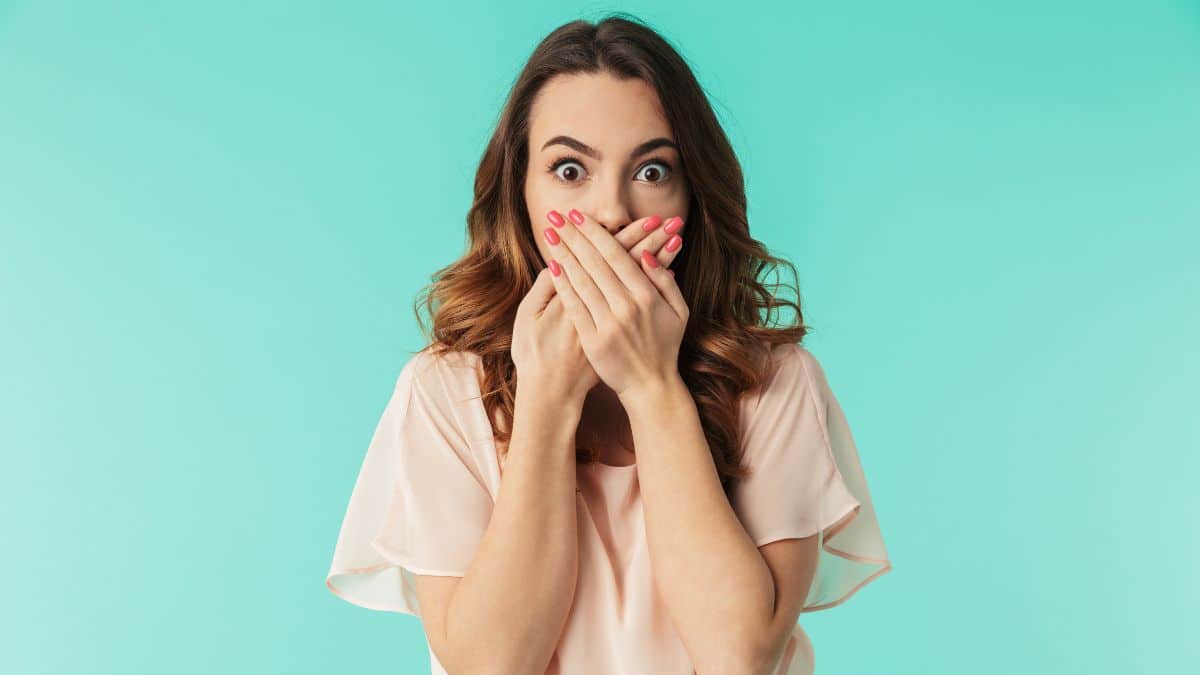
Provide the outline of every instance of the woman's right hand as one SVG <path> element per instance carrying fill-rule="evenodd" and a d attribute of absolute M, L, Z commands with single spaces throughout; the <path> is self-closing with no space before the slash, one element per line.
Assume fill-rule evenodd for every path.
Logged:
<path fill-rule="evenodd" d="M 514 323 L 511 352 L 518 375 L 518 389 L 529 385 L 539 392 L 567 402 L 576 402 L 581 408 L 588 391 L 598 383 L 599 379 L 583 351 L 573 324 L 557 296 L 548 267 L 540 270 L 532 287 L 519 304 Z"/>

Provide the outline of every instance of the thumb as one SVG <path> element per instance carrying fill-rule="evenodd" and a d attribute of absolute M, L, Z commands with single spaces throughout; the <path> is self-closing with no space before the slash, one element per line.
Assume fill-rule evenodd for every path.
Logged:
<path fill-rule="evenodd" d="M 541 312 L 550 300 L 555 294 L 556 290 L 553 284 L 550 271 L 547 267 L 543 267 L 538 273 L 532 286 L 523 300 L 523 304 L 527 304 L 529 309 L 535 312 Z"/>

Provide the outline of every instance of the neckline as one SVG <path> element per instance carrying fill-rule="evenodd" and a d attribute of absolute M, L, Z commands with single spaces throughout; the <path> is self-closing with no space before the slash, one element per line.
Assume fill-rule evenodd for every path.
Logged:
<path fill-rule="evenodd" d="M 627 465 L 613 465 L 598 461 L 584 465 L 587 466 L 601 468 L 608 471 L 628 471 L 635 470 L 637 465 L 636 461 Z"/>
<path fill-rule="evenodd" d="M 467 355 L 472 359 L 476 375 L 472 380 L 475 386 L 472 400 L 476 403 L 475 408 L 477 415 L 483 422 L 490 433 L 488 437 L 492 448 L 491 456 L 497 460 L 497 464 L 503 471 L 503 466 L 496 455 L 494 437 L 494 422 L 490 419 L 482 402 L 482 395 L 478 377 L 480 358 L 474 351 L 460 352 Z M 606 472 L 617 473 L 635 472 L 637 465 L 636 459 L 633 463 L 626 465 L 612 465 L 599 461 L 581 465 L 587 467 L 596 467 Z"/>

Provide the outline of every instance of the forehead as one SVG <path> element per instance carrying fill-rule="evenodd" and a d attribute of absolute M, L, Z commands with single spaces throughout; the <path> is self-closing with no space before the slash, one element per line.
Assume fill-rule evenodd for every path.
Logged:
<path fill-rule="evenodd" d="M 530 115 L 530 146 L 536 153 L 546 139 L 561 134 L 568 135 L 599 149 L 620 152 L 655 136 L 674 137 L 665 117 L 656 91 L 647 83 L 637 78 L 622 80 L 608 73 L 559 75 L 548 81 L 535 98 Z"/>

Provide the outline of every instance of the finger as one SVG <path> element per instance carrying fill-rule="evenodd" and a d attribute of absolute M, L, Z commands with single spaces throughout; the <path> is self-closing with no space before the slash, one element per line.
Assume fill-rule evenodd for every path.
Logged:
<path fill-rule="evenodd" d="M 596 324 L 588 306 L 575 289 L 573 282 L 564 267 L 558 276 L 552 275 L 553 284 L 557 293 L 556 297 L 571 320 L 580 336 L 594 334 Z"/>
<path fill-rule="evenodd" d="M 651 282 L 668 305 L 675 311 L 677 316 L 684 320 L 688 315 L 688 308 L 685 300 L 676 282 L 674 273 L 661 265 L 655 265 L 656 258 L 647 252 L 642 255 L 642 266 L 646 276 Z"/>
<path fill-rule="evenodd" d="M 609 300 L 589 271 L 578 259 L 578 251 L 587 249 L 589 245 L 586 238 L 572 221 L 562 227 L 555 229 L 547 228 L 548 232 L 556 232 L 558 236 L 547 238 L 554 256 L 563 269 L 563 276 L 568 277 L 572 288 L 581 303 L 585 306 L 594 326 L 611 320 L 611 309 Z M 568 237 L 576 241 L 577 249 L 574 249 L 566 243 Z M 556 279 L 556 286 L 561 286 Z M 628 255 L 622 251 L 621 255 Z M 596 255 L 593 249 L 592 254 Z"/>
<path fill-rule="evenodd" d="M 664 251 L 665 244 L 682 231 L 685 222 L 682 216 L 673 216 L 664 220 L 661 227 L 656 228 L 648 233 L 646 237 L 636 244 L 630 250 L 631 256 L 636 260 L 640 260 L 642 251 L 647 250 L 656 255 L 659 262 L 664 266 L 669 267 L 679 252 L 677 247 L 674 251 Z"/>
<path fill-rule="evenodd" d="M 683 229 L 685 221 L 679 216 L 674 223 L 669 221 L 664 224 L 662 236 L 666 239 L 664 243 L 657 253 L 657 259 L 663 267 L 669 267 L 682 250 L 683 242 Z"/>
<path fill-rule="evenodd" d="M 622 262 L 628 267 L 636 268 L 636 264 L 629 259 L 628 252 L 619 244 L 608 230 L 589 215 L 577 209 L 571 209 L 568 213 L 568 218 L 576 227 L 567 227 L 561 232 L 562 240 L 601 292 L 610 308 L 627 304 L 631 297 L 616 268 Z"/>
<path fill-rule="evenodd" d="M 653 234 L 663 222 L 663 217 L 656 215 L 650 215 L 633 221 L 619 230 L 614 236 L 624 249 L 631 251 L 633 247 Z M 635 254 L 640 257 L 640 250 Z"/>
<path fill-rule="evenodd" d="M 570 213 L 573 222 L 578 226 L 574 228 L 565 228 L 561 238 L 590 275 L 605 297 L 610 308 L 618 308 L 627 303 L 631 303 L 635 297 L 645 297 L 654 291 L 640 267 L 616 241 L 606 228 L 589 215 L 573 208 Z"/>
<path fill-rule="evenodd" d="M 544 267 L 538 273 L 532 286 L 518 305 L 517 311 L 518 315 L 524 314 L 539 315 L 544 309 L 556 292 L 551 273 L 548 268 Z"/>

